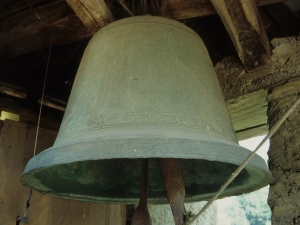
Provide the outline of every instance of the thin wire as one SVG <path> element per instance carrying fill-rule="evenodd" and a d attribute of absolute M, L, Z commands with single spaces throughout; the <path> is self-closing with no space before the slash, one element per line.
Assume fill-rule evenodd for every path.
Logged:
<path fill-rule="evenodd" d="M 188 225 L 190 225 L 194 223 L 198 218 L 218 197 L 224 190 L 234 179 L 242 170 L 246 165 L 253 157 L 255 154 L 268 139 L 271 138 L 281 125 L 292 112 L 293 112 L 300 102 L 300 96 L 294 103 L 285 113 L 270 130 L 269 132 L 261 142 L 256 148 L 244 161 L 232 174 L 228 179 L 221 187 L 219 190 L 210 200 L 190 222 Z"/>
<path fill-rule="evenodd" d="M 55 23 L 56 28 L 60 29 L 65 32 L 77 38 L 78 38 L 78 36 L 73 34 L 73 33 L 70 32 L 63 28 L 63 27 L 56 24 Z M 79 41 L 80 41 L 87 45 L 88 43 L 80 39 Z"/>
<path fill-rule="evenodd" d="M 38 15 L 34 9 L 32 4 L 31 1 L 32 0 L 28 0 L 32 13 L 36 15 L 36 16 L 41 22 L 41 19 L 39 15 Z"/>
<path fill-rule="evenodd" d="M 37 141 L 39 130 L 40 121 L 42 108 L 44 96 L 45 88 L 48 72 L 50 58 L 52 47 L 54 34 L 55 26 L 53 26 L 52 35 L 50 45 L 48 56 L 46 68 L 44 82 L 43 87 L 41 100 L 40 105 L 38 120 L 37 129 L 35 140 L 34 148 L 34 152 L 33 156 L 37 155 L 36 154 L 36 151 Z"/>
<path fill-rule="evenodd" d="M 129 8 L 125 5 L 124 0 L 119 0 L 118 3 L 119 1 L 119 5 L 120 3 L 122 7 L 126 10 L 129 15 L 133 17 L 134 16 L 136 16 L 128 9 Z"/>

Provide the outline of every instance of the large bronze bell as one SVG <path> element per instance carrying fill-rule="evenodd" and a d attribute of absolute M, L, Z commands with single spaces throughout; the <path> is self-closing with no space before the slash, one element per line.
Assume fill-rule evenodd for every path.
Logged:
<path fill-rule="evenodd" d="M 149 158 L 148 191 L 148 204 L 167 203 L 164 192 L 159 162 L 159 158 L 177 158 L 185 186 L 186 202 L 200 201 L 209 199 L 236 168 L 248 155 L 250 151 L 239 146 L 225 105 L 214 69 L 204 44 L 195 32 L 181 23 L 166 18 L 150 16 L 138 16 L 117 21 L 100 30 L 91 40 L 86 49 L 79 67 L 63 120 L 54 146 L 42 152 L 30 160 L 21 178 L 21 182 L 27 187 L 50 195 L 79 200 L 118 203 L 137 203 L 139 199 L 141 158 Z M 256 190 L 268 184 L 271 176 L 264 160 L 256 155 L 236 179 L 223 193 L 221 197 L 242 194 Z"/>

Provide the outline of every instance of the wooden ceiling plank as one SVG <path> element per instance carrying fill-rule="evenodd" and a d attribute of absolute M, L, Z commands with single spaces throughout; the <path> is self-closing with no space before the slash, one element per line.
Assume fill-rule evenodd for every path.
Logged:
<path fill-rule="evenodd" d="M 259 126 L 253 127 L 251 127 L 244 130 L 236 131 L 236 133 L 238 141 L 247 140 L 245 139 L 253 138 L 259 136 L 266 135 L 268 132 L 268 128 L 267 124 L 264 124 Z"/>
<path fill-rule="evenodd" d="M 216 15 L 217 13 L 213 5 L 210 1 L 202 0 L 164 0 L 163 3 L 162 12 L 162 16 L 165 17 L 171 18 L 176 20 L 192 18 L 208 16 L 212 15 Z M 256 4 L 257 6 L 261 6 L 273 4 L 288 1 L 286 0 L 256 0 Z"/>
<path fill-rule="evenodd" d="M 252 128 L 256 128 L 267 123 L 267 107 L 268 105 L 266 99 L 267 94 L 267 90 L 260 90 L 244 95 L 237 98 L 226 101 L 226 105 L 234 128 L 236 132 L 243 132 Z"/>
<path fill-rule="evenodd" d="M 30 9 L 11 16 L 0 22 L 0 62 L 31 52 L 49 47 L 53 29 L 55 26 L 53 45 L 58 45 L 77 41 L 92 36 L 92 34 L 86 26 L 84 26 L 80 20 L 75 14 L 66 2 L 62 1 L 48 4 L 44 6 L 36 7 L 35 10 L 41 19 L 41 21 L 34 15 Z"/>
<path fill-rule="evenodd" d="M 27 94 L 26 92 L 19 90 L 15 89 L 15 88 L 0 84 L 0 92 L 4 94 L 19 98 L 24 99 L 26 98 Z"/>
<path fill-rule="evenodd" d="M 9 86 L 10 85 L 2 84 L 0 82 L 0 93 L 11 96 L 21 99 L 26 99 L 26 98 L 28 95 L 28 91 L 23 91 L 26 89 L 23 87 L 19 87 L 17 88 Z M 43 105 L 45 105 L 51 108 L 57 109 L 61 111 L 65 111 L 66 106 L 67 102 L 54 98 L 46 93 L 43 99 Z M 0 109 L 3 108 L 13 110 L 13 108 L 17 108 L 12 103 L 10 103 L 10 108 L 7 104 L 4 108 L 4 106 L 0 104 Z M 39 97 L 39 101 L 38 99 L 37 104 L 40 104 L 42 100 Z M 0 101 L 1 103 L 1 98 Z"/>
<path fill-rule="evenodd" d="M 43 102 L 42 99 L 39 99 L 37 103 L 40 104 L 42 102 L 42 104 L 51 108 L 53 108 L 61 111 L 65 111 L 66 107 L 66 105 L 62 105 L 58 104 L 57 103 L 45 98 L 43 98 Z"/>
<path fill-rule="evenodd" d="M 0 21 L 10 16 L 23 10 L 24 10 L 28 9 L 30 5 L 28 0 L 1 0 L 0 3 Z M 31 3 L 34 7 L 34 5 L 39 3 L 43 1 L 44 0 L 31 0 Z"/>
<path fill-rule="evenodd" d="M 239 57 L 246 71 L 250 71 L 255 69 L 267 63 L 271 60 L 268 37 L 267 36 L 255 2 L 254 0 L 250 0 L 246 1 L 242 0 L 211 0 L 211 1 L 222 20 L 225 27 L 235 47 Z"/>
<path fill-rule="evenodd" d="M 256 0 L 256 4 L 257 6 L 261 6 L 270 5 L 282 2 L 286 2 L 289 0 Z"/>
<path fill-rule="evenodd" d="M 171 18 L 176 20 L 192 18 L 208 16 L 217 14 L 216 11 L 211 3 L 203 3 L 200 1 L 193 1 L 195 0 L 189 1 L 179 1 L 165 0 L 162 9 L 162 16 L 165 17 Z"/>
<path fill-rule="evenodd" d="M 114 17 L 109 9 L 106 4 L 104 0 L 66 0 L 67 2 L 76 14 L 80 19 L 92 33 L 95 33 L 103 27 L 108 24 L 114 21 Z"/>
<path fill-rule="evenodd" d="M 277 4 L 270 5 L 265 7 L 282 29 L 286 32 L 288 36 L 296 36 L 300 31 L 300 16 L 293 11 L 289 6 L 283 3 L 279 3 Z"/>
<path fill-rule="evenodd" d="M 6 42 L 8 42 L 14 39 L 18 39 L 28 35 L 33 32 L 37 33 L 40 29 L 44 29 L 56 23 L 60 20 L 71 14 L 72 14 L 72 9 L 64 2 L 54 2 L 40 7 L 36 7 L 35 10 L 41 19 L 41 22 L 32 11 L 31 9 L 26 10 L 9 17 L 4 20 L 0 22 L 0 45 Z"/>

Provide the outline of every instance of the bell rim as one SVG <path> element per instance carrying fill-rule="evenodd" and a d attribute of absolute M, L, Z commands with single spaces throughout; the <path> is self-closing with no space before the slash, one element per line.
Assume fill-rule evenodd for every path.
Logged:
<path fill-rule="evenodd" d="M 99 144 L 95 140 L 94 146 L 87 149 L 89 150 L 82 150 L 82 146 L 92 145 L 90 142 L 65 146 L 54 146 L 38 154 L 29 161 L 21 177 L 21 183 L 28 188 L 53 196 L 77 200 L 96 202 L 123 203 L 130 204 L 134 204 L 138 202 L 138 199 L 132 198 L 121 199 L 119 198 L 92 196 L 83 196 L 70 193 L 61 193 L 51 192 L 51 187 L 33 187 L 40 182 L 34 175 L 48 169 L 48 168 L 77 162 L 93 160 L 119 159 L 123 159 L 155 158 L 167 158 L 190 159 L 197 159 L 192 155 L 178 154 L 178 149 L 168 149 L 164 152 L 155 156 L 151 150 L 148 154 L 143 153 L 143 157 L 136 153 L 140 150 L 136 149 L 125 153 L 126 157 L 123 157 L 113 151 L 104 158 L 100 158 L 99 154 L 103 154 L 103 151 L 95 151 L 96 148 L 99 149 Z M 264 160 L 259 155 L 255 155 L 253 159 L 246 166 L 244 170 L 248 171 L 251 174 L 250 183 L 245 184 L 225 190 L 220 197 L 221 198 L 247 193 L 257 190 L 269 184 L 271 177 L 269 170 Z M 237 166 L 241 164 L 246 157 L 251 153 L 251 151 L 236 144 L 220 143 L 213 142 L 213 148 L 201 155 L 198 159 L 214 161 L 233 164 Z M 213 193 L 209 193 L 205 194 L 201 194 L 186 198 L 185 202 L 191 202 L 207 200 L 213 196 Z M 160 144 L 157 140 L 150 139 L 155 142 L 156 142 L 157 146 L 166 146 L 161 143 L 166 143 L 170 144 L 170 142 L 176 143 L 181 142 L 181 149 L 183 141 L 190 146 L 193 140 L 160 140 Z M 167 204 L 166 200 L 157 198 L 148 199 L 149 204 Z M 220 161 L 219 158 L 220 152 L 219 148 L 227 149 L 224 151 L 228 161 Z M 198 143 L 192 143 L 195 145 L 207 146 L 211 143 L 206 143 L 202 141 L 198 141 Z M 69 155 L 73 156 L 77 154 L 78 159 L 76 160 Z M 117 140 L 108 140 L 112 142 L 117 142 Z M 231 155 L 235 156 L 235 158 L 227 157 Z M 95 153 L 99 153 L 97 157 L 95 157 Z M 118 157 L 113 157 L 113 155 L 118 155 Z M 150 141 L 148 140 L 142 140 L 145 142 Z M 137 142 L 137 140 L 129 140 L 132 141 Z M 61 149 L 65 147 L 65 151 Z M 119 145 L 123 147 L 125 145 Z"/>
<path fill-rule="evenodd" d="M 24 183 L 22 179 L 24 174 L 23 173 L 21 180 L 22 185 L 29 189 L 34 190 L 40 193 L 49 195 L 49 196 L 67 199 L 70 200 L 74 200 L 88 202 L 100 203 L 119 204 L 138 204 L 140 198 L 128 198 L 120 199 L 120 198 L 92 196 L 83 195 L 79 195 L 71 193 L 63 193 L 51 192 L 50 190 L 46 190 L 36 189 L 26 183 Z M 238 186 L 229 189 L 227 188 L 219 195 L 217 199 L 222 199 L 228 197 L 236 196 L 253 192 L 258 190 L 266 186 L 270 183 L 271 178 L 269 173 L 250 167 L 245 168 L 249 173 L 256 171 L 255 173 L 260 175 L 263 182 L 260 183 L 259 187 L 254 188 L 253 185 L 249 186 L 243 185 L 242 189 Z M 191 203 L 203 201 L 208 201 L 214 196 L 217 191 L 209 193 L 196 195 L 192 197 L 186 196 L 183 203 Z M 148 196 L 147 201 L 149 205 L 160 205 L 169 204 L 166 198 L 149 198 Z"/>

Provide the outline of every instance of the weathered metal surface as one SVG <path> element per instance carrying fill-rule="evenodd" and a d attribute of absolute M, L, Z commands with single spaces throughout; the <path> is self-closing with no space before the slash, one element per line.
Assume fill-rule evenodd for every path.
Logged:
<path fill-rule="evenodd" d="M 138 203 L 140 188 L 140 158 L 149 158 L 149 175 L 148 204 L 167 203 L 164 193 L 159 162 L 159 158 L 177 158 L 185 187 L 186 195 L 185 202 L 191 202 L 209 199 L 213 194 L 241 162 L 246 158 L 250 151 L 239 146 L 227 112 L 218 81 L 204 44 L 195 32 L 179 22 L 159 17 L 143 16 L 129 18 L 112 23 L 97 33 L 92 39 L 87 47 L 81 62 L 60 130 L 54 146 L 41 153 L 30 160 L 20 180 L 27 187 L 55 196 L 80 200 L 131 203 Z M 221 197 L 240 194 L 256 190 L 268 184 L 271 175 L 263 159 L 257 155 L 238 177 L 224 192 Z"/>

